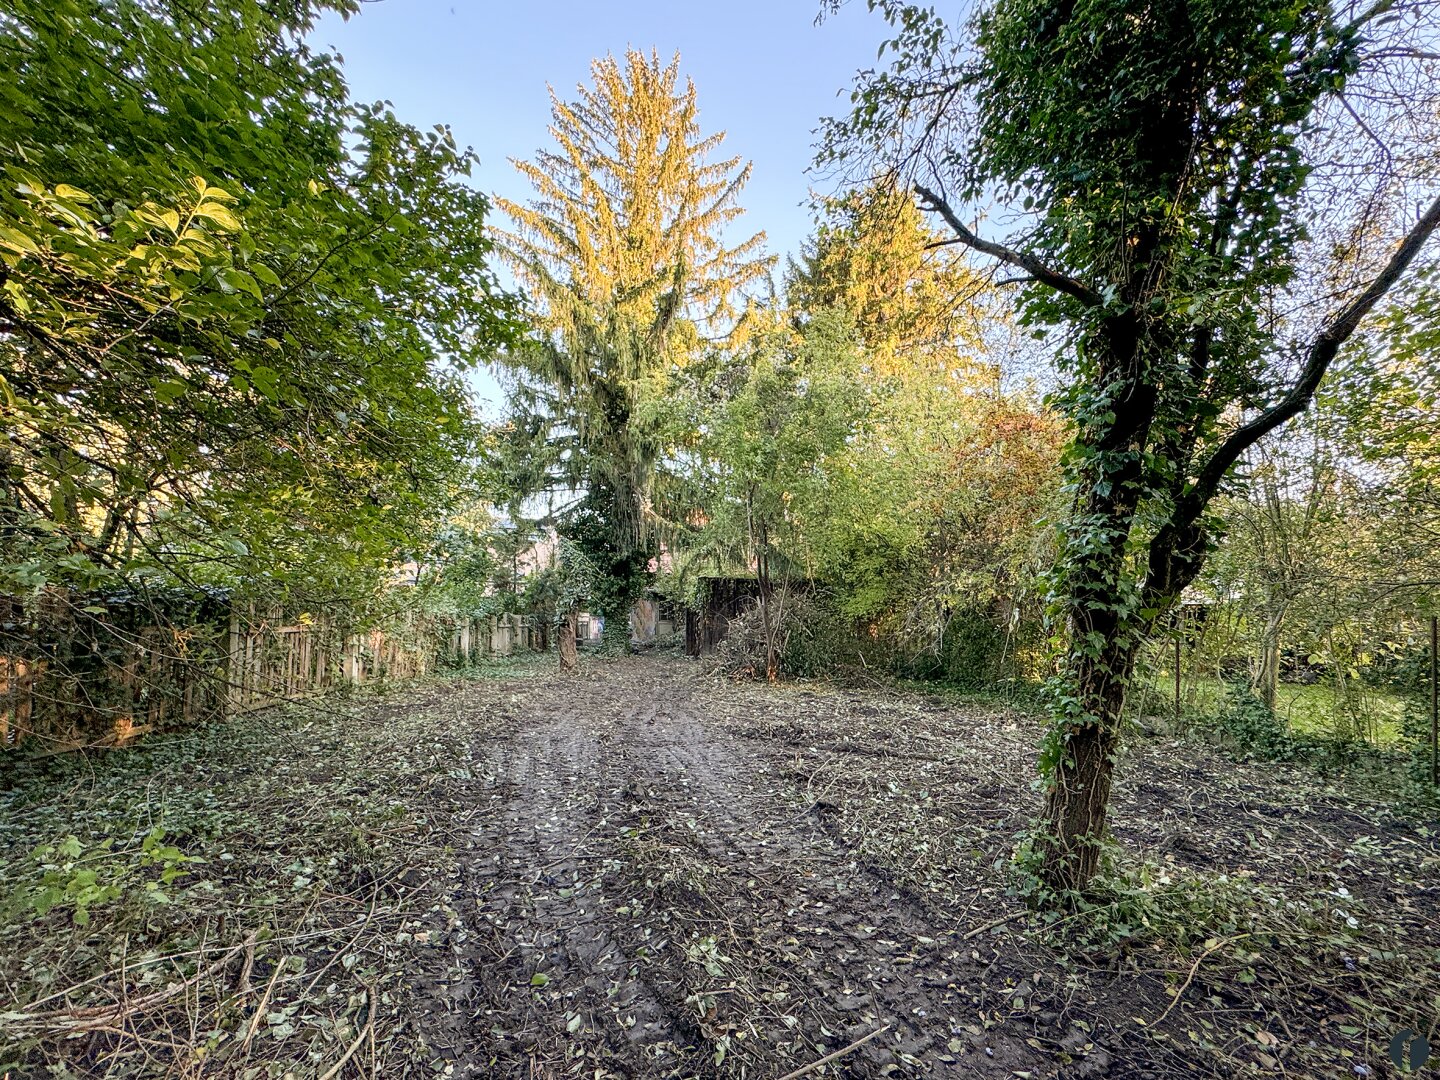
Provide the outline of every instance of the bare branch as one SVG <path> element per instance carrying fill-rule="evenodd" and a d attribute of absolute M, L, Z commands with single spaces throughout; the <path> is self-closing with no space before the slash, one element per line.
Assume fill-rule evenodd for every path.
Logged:
<path fill-rule="evenodd" d="M 1201 507 L 1214 495 L 1225 475 L 1244 451 L 1306 408 L 1342 345 L 1349 339 L 1361 321 L 1396 283 L 1440 224 L 1440 198 L 1437 198 L 1407 234 L 1385 267 L 1362 293 L 1338 314 L 1320 333 L 1310 347 L 1304 368 L 1299 379 L 1279 402 L 1231 434 L 1214 453 L 1200 471 L 1190 497 L 1191 504 Z"/>
<path fill-rule="evenodd" d="M 917 182 L 914 189 L 924 202 L 923 208 L 940 214 L 956 235 L 959 241 L 972 249 L 1024 270 L 1036 280 L 1078 300 L 1090 307 L 1101 307 L 1103 302 L 1100 294 L 1072 278 L 1050 267 L 1033 255 L 1016 251 L 1001 244 L 980 238 L 964 224 L 945 199 Z"/>

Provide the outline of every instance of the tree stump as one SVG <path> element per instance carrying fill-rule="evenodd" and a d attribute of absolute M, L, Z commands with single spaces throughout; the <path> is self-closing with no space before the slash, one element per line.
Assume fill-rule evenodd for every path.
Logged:
<path fill-rule="evenodd" d="M 574 673 L 578 667 L 577 632 L 578 612 L 572 608 L 566 615 L 558 630 L 558 646 L 561 671 L 567 674 Z"/>

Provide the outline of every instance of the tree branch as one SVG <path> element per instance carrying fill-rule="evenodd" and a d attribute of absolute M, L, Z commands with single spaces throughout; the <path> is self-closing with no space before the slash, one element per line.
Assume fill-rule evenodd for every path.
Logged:
<path fill-rule="evenodd" d="M 1325 327 L 1311 346 L 1300 378 L 1277 404 L 1231 434 L 1207 460 L 1193 485 L 1178 498 L 1170 518 L 1151 539 L 1142 594 L 1142 608 L 1158 612 L 1170 604 L 1194 578 L 1203 560 L 1205 536 L 1199 519 L 1231 467 L 1248 448 L 1303 410 L 1310 402 L 1335 356 L 1366 314 L 1392 288 L 1440 224 L 1440 198 L 1436 200 L 1402 241 L 1386 266 L 1369 286 Z"/>
<path fill-rule="evenodd" d="M 914 189 L 924 202 L 923 208 L 940 214 L 955 233 L 959 241 L 972 249 L 1024 270 L 1036 280 L 1078 300 L 1089 307 L 1101 307 L 1103 302 L 1100 294 L 1072 278 L 1050 267 L 1033 255 L 1016 251 L 1001 244 L 983 239 L 967 228 L 945 199 L 923 185 L 916 183 Z"/>
<path fill-rule="evenodd" d="M 1361 321 L 1396 283 L 1440 224 L 1440 198 L 1437 198 L 1407 234 L 1384 268 L 1364 291 L 1339 313 L 1320 333 L 1310 347 L 1304 368 L 1298 381 L 1278 403 L 1235 431 L 1215 450 L 1198 475 L 1189 500 L 1202 508 L 1217 491 L 1226 473 L 1246 449 L 1305 409 L 1309 404 L 1340 348 L 1351 336 Z"/>

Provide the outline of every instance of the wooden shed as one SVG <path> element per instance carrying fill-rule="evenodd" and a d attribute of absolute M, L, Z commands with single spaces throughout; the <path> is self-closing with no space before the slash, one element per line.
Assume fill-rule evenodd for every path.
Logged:
<path fill-rule="evenodd" d="M 697 656 L 713 653 L 717 644 L 726 637 L 730 621 L 759 598 L 759 585 L 754 577 L 732 576 L 709 576 L 701 579 L 700 600 L 697 606 L 685 609 L 685 650 L 688 655 Z"/>

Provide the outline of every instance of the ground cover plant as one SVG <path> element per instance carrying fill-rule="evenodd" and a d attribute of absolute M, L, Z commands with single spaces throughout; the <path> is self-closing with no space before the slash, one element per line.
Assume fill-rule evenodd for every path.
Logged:
<path fill-rule="evenodd" d="M 299 1067 L 320 1074 L 347 1053 L 377 1075 L 398 1075 L 416 1055 L 415 1003 L 426 979 L 444 977 L 426 941 L 449 926 L 435 883 L 456 873 L 454 852 L 465 843 L 458 821 L 475 779 L 464 764 L 470 739 L 504 723 L 504 709 L 489 706 L 484 721 L 458 703 L 476 684 L 437 682 L 398 703 L 366 696 L 270 711 L 251 724 L 214 726 L 152 740 L 134 752 L 5 762 L 3 979 L 6 987 L 3 1064 L 14 1075 L 280 1075 Z M 500 667 L 494 675 L 512 687 L 528 670 Z"/>

